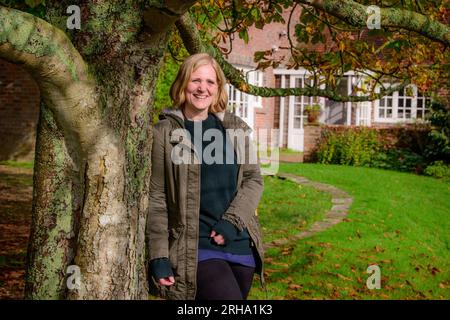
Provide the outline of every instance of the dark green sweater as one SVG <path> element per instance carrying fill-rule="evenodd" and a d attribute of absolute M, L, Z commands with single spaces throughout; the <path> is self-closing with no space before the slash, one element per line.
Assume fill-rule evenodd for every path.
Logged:
<path fill-rule="evenodd" d="M 223 215 L 236 195 L 237 187 L 237 178 L 239 167 L 236 160 L 236 155 L 230 140 L 226 138 L 226 132 L 221 123 L 214 115 L 210 114 L 206 120 L 197 122 L 185 120 L 185 126 L 191 135 L 191 139 L 198 153 L 202 155 L 201 170 L 200 220 L 199 223 L 199 249 L 216 250 L 229 253 L 243 255 L 252 254 L 250 243 L 250 239 L 247 229 L 241 232 L 232 224 L 225 220 L 221 219 Z M 211 230 L 223 235 L 225 239 L 226 246 L 217 246 L 210 236 Z M 201 123 L 201 134 L 199 129 L 195 130 L 193 126 L 200 126 Z M 215 139 L 221 139 L 221 144 L 216 142 Z"/>

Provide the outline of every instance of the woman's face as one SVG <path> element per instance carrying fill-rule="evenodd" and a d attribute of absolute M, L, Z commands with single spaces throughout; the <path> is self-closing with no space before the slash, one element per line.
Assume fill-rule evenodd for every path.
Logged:
<path fill-rule="evenodd" d="M 209 64 L 198 67 L 191 75 L 185 90 L 186 101 L 185 106 L 189 112 L 197 114 L 199 113 L 203 114 L 203 113 L 207 114 L 209 108 L 215 99 L 218 91 L 217 75 L 212 65 Z"/>

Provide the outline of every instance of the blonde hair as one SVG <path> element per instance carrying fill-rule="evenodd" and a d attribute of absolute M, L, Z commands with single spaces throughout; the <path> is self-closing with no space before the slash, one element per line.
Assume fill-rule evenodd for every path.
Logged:
<path fill-rule="evenodd" d="M 173 106 L 176 108 L 182 108 L 186 100 L 185 91 L 192 73 L 202 66 L 207 65 L 211 65 L 214 69 L 216 73 L 218 88 L 217 94 L 213 102 L 209 108 L 209 112 L 220 112 L 226 110 L 228 102 L 228 96 L 225 87 L 226 79 L 222 70 L 216 60 L 207 53 L 199 53 L 190 56 L 184 61 L 180 68 L 176 78 L 171 87 L 170 91 L 170 95 L 173 101 Z"/>

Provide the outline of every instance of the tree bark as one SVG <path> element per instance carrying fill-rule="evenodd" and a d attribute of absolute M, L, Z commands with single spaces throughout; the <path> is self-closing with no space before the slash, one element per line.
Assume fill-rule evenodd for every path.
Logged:
<path fill-rule="evenodd" d="M 18 11 L 0 7 L 0 56 L 10 61 L 24 64 L 39 85 L 42 98 L 35 163 L 33 213 L 26 280 L 26 297 L 32 299 L 144 299 L 148 298 L 145 249 L 145 231 L 149 189 L 153 92 L 169 36 L 175 21 L 194 1 L 186 1 L 99 0 L 82 2 L 82 30 L 74 34 L 72 41 L 55 27 L 37 18 Z M 63 20 L 69 1 L 47 1 L 48 21 L 56 22 Z M 80 287 L 67 286 L 69 264 L 77 266 L 80 271 Z"/>

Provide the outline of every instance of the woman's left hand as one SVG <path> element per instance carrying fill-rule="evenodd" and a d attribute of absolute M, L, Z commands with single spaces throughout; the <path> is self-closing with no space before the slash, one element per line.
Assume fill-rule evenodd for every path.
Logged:
<path fill-rule="evenodd" d="M 225 241 L 224 237 L 220 234 L 216 233 L 216 231 L 212 230 L 210 236 L 211 237 L 212 237 L 217 245 L 225 245 Z"/>

